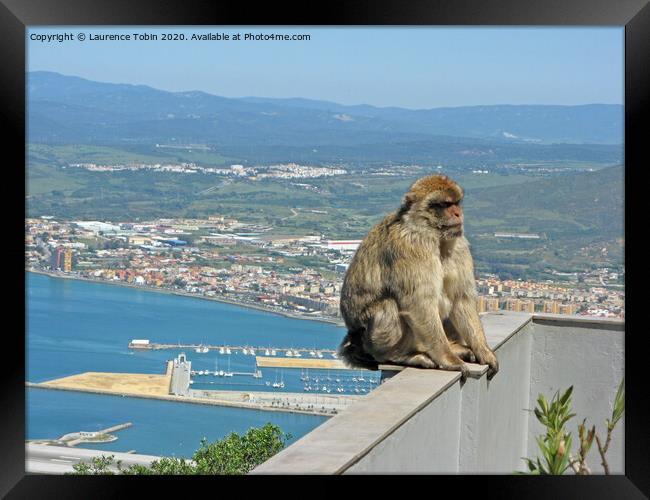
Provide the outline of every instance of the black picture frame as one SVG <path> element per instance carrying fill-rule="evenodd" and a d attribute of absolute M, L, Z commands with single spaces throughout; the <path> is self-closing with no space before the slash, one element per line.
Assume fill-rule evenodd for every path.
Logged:
<path fill-rule="evenodd" d="M 170 478 L 84 477 L 30 475 L 25 473 L 25 342 L 17 333 L 27 320 L 17 312 L 25 306 L 24 242 L 23 238 L 25 210 L 24 173 L 18 167 L 25 164 L 25 32 L 27 26 L 86 25 L 240 25 L 295 26 L 346 25 L 500 25 L 625 26 L 625 153 L 626 173 L 625 196 L 627 246 L 625 256 L 627 267 L 630 260 L 638 266 L 626 276 L 626 308 L 633 325 L 626 337 L 626 355 L 625 476 L 609 476 L 532 478 L 528 476 L 452 476 L 420 477 L 417 485 L 395 477 L 376 478 L 369 482 L 381 493 L 389 483 L 398 487 L 401 495 L 438 495 L 449 487 L 452 495 L 471 495 L 505 498 L 643 498 L 650 495 L 648 387 L 644 380 L 644 335 L 640 315 L 642 277 L 636 271 L 643 267 L 640 246 L 632 243 L 635 234 L 647 231 L 644 225 L 635 223 L 635 214 L 645 214 L 633 189 L 643 189 L 640 173 L 644 151 L 643 125 L 649 122 L 650 82 L 650 7 L 647 0 L 414 0 L 407 3 L 390 0 L 327 1 L 317 4 L 268 2 L 255 5 L 227 0 L 204 2 L 196 0 L 0 0 L 0 108 L 5 130 L 3 134 L 4 173 L 14 176 L 13 182 L 7 180 L 4 199 L 8 200 L 7 232 L 16 237 L 19 247 L 15 252 L 5 250 L 5 273 L 11 272 L 12 282 L 6 284 L 5 311 L 18 318 L 17 326 L 5 326 L 2 382 L 0 386 L 3 405 L 0 430 L 0 494 L 9 498 L 115 498 L 133 494 L 136 484 L 158 489 L 170 497 L 173 493 L 190 495 L 207 494 L 197 488 L 199 479 L 183 477 Z M 328 483 L 337 496 L 352 487 L 347 477 L 327 478 L 311 478 Z M 208 494 L 224 494 L 223 485 L 238 478 L 204 478 L 211 482 L 200 485 L 216 489 Z M 251 484 L 262 482 L 268 489 L 273 478 L 258 476 L 235 486 L 249 488 Z M 298 492 L 285 478 L 277 493 Z"/>

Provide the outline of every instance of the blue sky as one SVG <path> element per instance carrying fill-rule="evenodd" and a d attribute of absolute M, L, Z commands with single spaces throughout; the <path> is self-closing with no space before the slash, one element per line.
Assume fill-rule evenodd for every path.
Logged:
<path fill-rule="evenodd" d="M 501 104 L 580 104 L 597 103 L 622 104 L 624 99 L 624 27 L 560 28 L 402 27 L 388 28 L 204 27 L 155 28 L 151 27 L 30 27 L 27 36 L 27 71 L 46 70 L 106 82 L 143 84 L 169 91 L 199 90 L 227 97 L 259 96 L 264 97 L 299 97 L 332 101 L 344 104 L 365 104 L 411 108 Z M 187 38 L 193 33 L 259 33 L 310 34 L 310 41 L 161 41 L 161 33 L 184 33 Z M 89 41 L 89 34 L 132 33 L 158 33 L 159 41 Z M 86 41 L 43 42 L 29 40 L 32 34 L 67 33 L 86 35 Z"/>

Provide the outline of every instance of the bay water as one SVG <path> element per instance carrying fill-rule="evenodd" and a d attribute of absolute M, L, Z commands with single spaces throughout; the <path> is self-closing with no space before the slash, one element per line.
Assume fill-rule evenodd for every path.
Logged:
<path fill-rule="evenodd" d="M 159 343 L 267 346 L 288 348 L 335 349 L 345 334 L 344 329 L 332 324 L 290 318 L 275 314 L 213 301 L 108 284 L 57 278 L 26 272 L 26 381 L 40 382 L 84 372 L 164 373 L 167 360 L 176 356 L 182 350 L 133 351 L 127 347 L 131 339 L 146 339 Z M 202 436 L 213 442 L 234 431 L 241 433 L 270 421 L 292 435 L 292 442 L 321 424 L 327 417 L 320 416 L 223 407 L 34 388 L 27 388 L 26 439 L 54 439 L 68 432 L 93 431 L 126 422 L 133 422 L 133 427 L 116 432 L 118 440 L 111 443 L 80 445 L 87 448 L 121 451 L 137 450 L 136 453 L 188 457 L 198 448 Z M 302 370 L 262 368 L 263 379 L 236 375 L 229 380 L 197 378 L 193 388 L 241 390 L 273 390 L 265 383 L 280 380 L 285 383 L 284 391 L 303 392 Z M 252 373 L 256 367 L 254 356 L 245 356 L 241 353 L 225 356 L 213 351 L 204 354 L 184 351 L 192 362 L 192 370 L 217 369 Z"/>

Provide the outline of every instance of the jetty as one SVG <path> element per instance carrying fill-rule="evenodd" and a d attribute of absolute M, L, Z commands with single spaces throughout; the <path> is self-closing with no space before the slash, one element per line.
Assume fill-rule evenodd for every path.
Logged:
<path fill-rule="evenodd" d="M 211 351 L 216 351 L 222 354 L 238 354 L 276 357 L 275 356 L 297 357 L 299 358 L 303 356 L 316 359 L 322 359 L 326 354 L 331 359 L 337 359 L 337 354 L 335 349 L 310 348 L 300 347 L 297 348 L 291 347 L 253 346 L 247 345 L 232 345 L 220 344 L 220 345 L 197 343 L 160 343 L 152 342 L 147 339 L 133 339 L 128 345 L 128 349 L 141 350 L 159 350 L 170 349 L 190 351 L 191 350 L 197 353 L 207 353 Z"/>
<path fill-rule="evenodd" d="M 68 433 L 54 440 L 30 440 L 29 442 L 36 444 L 63 445 L 69 447 L 73 447 L 80 443 L 103 443 L 115 441 L 119 439 L 111 433 L 133 426 L 132 422 L 127 422 L 96 431 L 83 431 Z"/>

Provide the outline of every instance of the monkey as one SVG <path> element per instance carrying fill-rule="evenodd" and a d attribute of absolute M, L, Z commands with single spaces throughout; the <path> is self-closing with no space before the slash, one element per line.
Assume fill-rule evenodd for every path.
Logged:
<path fill-rule="evenodd" d="M 406 193 L 399 209 L 391 213 L 371 229 L 359 246 L 346 272 L 341 290 L 340 310 L 348 331 L 338 350 L 338 354 L 348 366 L 377 370 L 380 363 L 458 371 L 464 381 L 468 374 L 467 361 L 489 366 L 487 376 L 490 380 L 499 370 L 497 358 L 488 345 L 478 313 L 473 261 L 468 242 L 463 233 L 464 216 L 461 204 L 465 193 L 456 182 L 444 175 L 431 175 L 417 180 Z"/>

